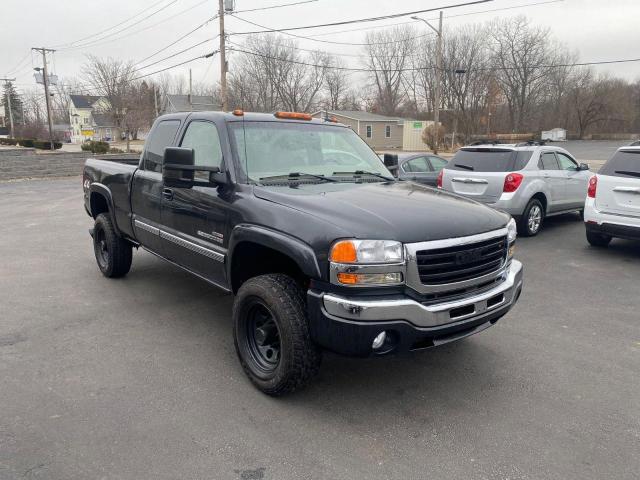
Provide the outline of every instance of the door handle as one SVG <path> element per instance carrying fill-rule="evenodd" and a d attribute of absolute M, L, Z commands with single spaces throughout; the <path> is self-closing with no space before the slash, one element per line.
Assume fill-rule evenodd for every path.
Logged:
<path fill-rule="evenodd" d="M 163 197 L 168 200 L 173 200 L 174 194 L 173 195 L 173 190 L 168 188 L 164 188 L 162 192 Z"/>

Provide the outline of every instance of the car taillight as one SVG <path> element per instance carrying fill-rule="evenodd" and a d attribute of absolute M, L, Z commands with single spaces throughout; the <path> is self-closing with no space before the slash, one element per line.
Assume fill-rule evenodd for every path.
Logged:
<path fill-rule="evenodd" d="M 441 170 L 438 175 L 437 178 L 437 188 L 442 188 L 443 182 L 443 176 L 444 172 L 445 171 Z"/>
<path fill-rule="evenodd" d="M 509 173 L 505 178 L 503 189 L 503 192 L 507 193 L 514 192 L 518 189 L 521 184 L 523 179 L 523 175 L 518 173 Z"/>
<path fill-rule="evenodd" d="M 597 185 L 597 176 L 593 175 L 590 179 L 588 185 L 588 191 L 587 193 L 589 198 L 594 198 L 596 197 Z"/>

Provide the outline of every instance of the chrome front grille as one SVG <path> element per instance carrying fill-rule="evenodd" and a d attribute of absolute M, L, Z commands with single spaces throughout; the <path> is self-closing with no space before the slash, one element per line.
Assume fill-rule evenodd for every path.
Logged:
<path fill-rule="evenodd" d="M 430 250 L 421 250 L 416 252 L 417 267 L 421 283 L 428 285 L 439 285 L 460 282 L 480 277 L 497 270 L 502 266 L 506 258 L 508 245 L 507 237 L 503 236 L 467 245 L 462 245 Z"/>
<path fill-rule="evenodd" d="M 499 281 L 505 272 L 508 251 L 507 228 L 470 236 L 405 244 L 407 263 L 407 285 L 421 294 L 440 297 L 481 287 L 494 280 Z"/>

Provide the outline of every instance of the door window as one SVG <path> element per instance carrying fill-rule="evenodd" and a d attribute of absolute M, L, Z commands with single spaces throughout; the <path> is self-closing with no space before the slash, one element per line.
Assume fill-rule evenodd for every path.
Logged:
<path fill-rule="evenodd" d="M 555 153 L 551 152 L 543 152 L 541 156 L 539 167 L 543 170 L 559 170 L 558 162 L 557 162 Z"/>
<path fill-rule="evenodd" d="M 448 161 L 438 157 L 431 156 L 429 159 L 430 162 L 432 167 L 432 171 L 439 172 L 447 165 Z"/>
<path fill-rule="evenodd" d="M 418 157 L 407 161 L 404 163 L 403 168 L 405 172 L 418 173 L 424 173 L 430 170 L 427 164 L 425 157 Z"/>
<path fill-rule="evenodd" d="M 180 120 L 166 120 L 157 124 L 147 139 L 144 154 L 144 169 L 156 172 L 161 172 L 164 153 L 165 148 L 173 144 L 174 139 L 180 124 Z"/>
<path fill-rule="evenodd" d="M 556 154 L 561 170 L 576 171 L 577 169 L 577 164 L 567 155 L 560 152 L 556 152 Z"/>
<path fill-rule="evenodd" d="M 194 151 L 195 166 L 217 167 L 221 167 L 223 157 L 218 132 L 215 124 L 204 121 L 194 121 L 190 123 L 182 140 L 181 146 L 187 148 L 192 148 Z M 206 180 L 209 176 L 209 172 L 196 171 L 194 177 Z"/>

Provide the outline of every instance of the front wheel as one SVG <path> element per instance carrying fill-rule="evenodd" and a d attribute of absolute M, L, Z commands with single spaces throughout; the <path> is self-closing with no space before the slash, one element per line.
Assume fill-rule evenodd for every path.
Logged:
<path fill-rule="evenodd" d="M 282 274 L 269 274 L 252 278 L 244 283 L 239 290 L 233 304 L 234 340 L 237 353 L 244 371 L 255 386 L 268 395 L 277 396 L 289 393 L 306 385 L 318 372 L 321 360 L 321 352 L 310 338 L 304 294 L 301 289 L 292 278 Z"/>
<path fill-rule="evenodd" d="M 598 233 L 592 232 L 587 231 L 586 234 L 587 240 L 589 244 L 595 247 L 607 247 L 613 238 L 610 236 Z"/>
<path fill-rule="evenodd" d="M 544 218 L 544 209 L 542 204 L 539 200 L 534 198 L 529 201 L 518 224 L 518 233 L 523 236 L 533 236 L 537 235 L 542 225 Z"/>

